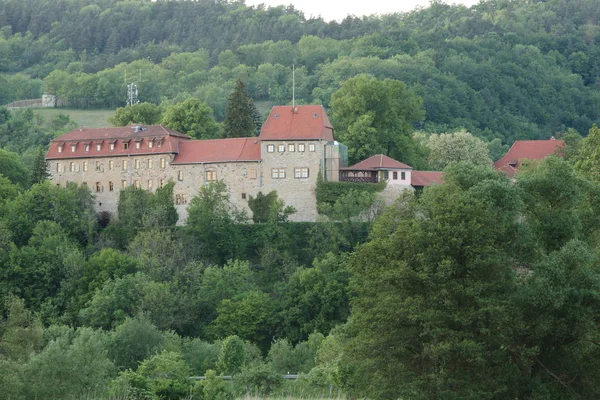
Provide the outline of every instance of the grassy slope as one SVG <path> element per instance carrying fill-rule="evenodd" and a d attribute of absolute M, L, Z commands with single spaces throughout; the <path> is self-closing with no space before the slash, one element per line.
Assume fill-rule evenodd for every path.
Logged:
<path fill-rule="evenodd" d="M 115 110 L 85 110 L 73 109 L 51 108 L 34 108 L 34 113 L 41 116 L 48 121 L 54 116 L 60 113 L 68 115 L 75 122 L 78 127 L 82 126 L 91 128 L 106 127 L 113 126 L 105 120 L 114 114 Z"/>

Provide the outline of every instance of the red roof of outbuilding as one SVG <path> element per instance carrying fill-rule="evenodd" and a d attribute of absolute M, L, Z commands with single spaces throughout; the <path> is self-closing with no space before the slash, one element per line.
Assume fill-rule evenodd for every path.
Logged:
<path fill-rule="evenodd" d="M 51 141 L 46 159 L 63 159 L 96 157 L 119 156 L 153 154 L 176 153 L 179 142 L 188 141 L 189 137 L 180 133 L 166 128 L 160 125 L 141 126 L 136 130 L 136 126 L 126 127 L 98 128 L 81 128 L 66 133 Z M 135 142 L 141 142 L 140 149 L 136 148 Z M 97 143 L 101 144 L 101 149 L 97 152 L 96 147 Z M 114 150 L 110 150 L 110 143 L 115 143 Z M 128 149 L 124 148 L 124 141 L 129 143 Z M 151 148 L 147 145 L 150 141 L 154 142 Z M 75 151 L 71 151 L 71 145 L 75 144 Z M 85 145 L 89 145 L 89 150 L 85 151 Z M 58 150 L 62 145 L 62 151 Z"/>
<path fill-rule="evenodd" d="M 175 157 L 171 164 L 215 163 L 226 162 L 260 161 L 261 157 L 260 140 L 257 138 L 229 138 L 227 139 L 201 140 L 186 141 L 179 144 L 179 152 Z"/>
<path fill-rule="evenodd" d="M 321 140 L 334 141 L 333 128 L 323 107 L 319 105 L 301 105 L 293 107 L 289 106 L 274 106 L 271 111 L 261 130 L 260 135 L 261 140 Z"/>
<path fill-rule="evenodd" d="M 554 154 L 558 148 L 564 146 L 564 141 L 560 140 L 551 139 L 549 140 L 525 140 L 515 141 L 505 156 L 494 163 L 494 169 L 505 172 L 510 177 L 514 176 L 517 170 L 521 164 L 521 160 L 539 160 Z"/>
<path fill-rule="evenodd" d="M 347 170 L 373 170 L 396 169 L 412 169 L 412 167 L 408 165 L 393 159 L 387 156 L 382 154 L 378 154 L 370 157 L 350 167 L 344 168 L 342 169 Z"/>
<path fill-rule="evenodd" d="M 434 171 L 411 171 L 411 186 L 429 186 L 433 184 L 438 184 L 443 183 L 442 172 Z"/>

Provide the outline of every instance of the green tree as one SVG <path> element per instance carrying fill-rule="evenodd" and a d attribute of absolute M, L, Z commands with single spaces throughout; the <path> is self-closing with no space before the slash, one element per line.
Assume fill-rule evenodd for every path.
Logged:
<path fill-rule="evenodd" d="M 41 183 L 50 178 L 50 174 L 48 171 L 48 167 L 47 163 L 45 159 L 45 154 L 43 149 L 39 147 L 36 157 L 33 170 L 31 175 L 32 179 L 31 182 L 32 184 Z"/>
<path fill-rule="evenodd" d="M 105 394 L 108 382 L 115 372 L 114 366 L 108 358 L 106 349 L 107 339 L 105 333 L 88 328 L 79 328 L 72 342 L 67 336 L 62 336 L 50 342 L 42 351 L 31 358 L 25 367 L 24 373 L 26 398 L 82 398 L 92 393 Z"/>
<path fill-rule="evenodd" d="M 223 125 L 223 137 L 229 138 L 236 137 L 251 137 L 255 135 L 256 129 L 255 121 L 256 109 L 253 101 L 246 92 L 245 85 L 240 79 L 238 79 L 234 90 L 229 99 L 226 112 L 226 116 Z"/>
<path fill-rule="evenodd" d="M 189 248 L 194 252 L 196 256 L 217 264 L 222 264 L 227 260 L 243 254 L 245 246 L 244 239 L 238 225 L 246 220 L 245 215 L 239 211 L 230 202 L 225 183 L 217 180 L 201 187 L 197 196 L 192 199 L 188 208 L 188 217 L 186 223 L 187 238 L 189 242 Z"/>
<path fill-rule="evenodd" d="M 447 172 L 446 184 L 430 188 L 417 199 L 400 199 L 376 222 L 370 243 L 362 245 L 351 259 L 351 289 L 355 292 L 350 332 L 356 332 L 344 357 L 352 376 L 346 385 L 377 399 L 412 397 L 424 398 L 433 394 L 437 397 L 481 398 L 493 394 L 511 397 L 516 375 L 506 371 L 502 334 L 503 328 L 510 323 L 507 296 L 514 284 L 511 266 L 513 234 L 519 227 L 520 200 L 517 189 L 505 178 L 474 166 L 465 165 L 465 176 L 488 176 L 473 183 L 452 177 L 452 171 Z"/>
<path fill-rule="evenodd" d="M 595 123 L 589 131 L 587 136 L 581 141 L 581 145 L 579 147 L 579 152 L 573 157 L 575 169 L 590 178 L 596 181 L 600 181 L 600 154 L 597 152 L 600 147 L 600 129 Z"/>
<path fill-rule="evenodd" d="M 382 153 L 409 162 L 406 156 L 410 154 L 412 142 L 409 136 L 413 128 L 413 124 L 424 117 L 424 113 L 421 107 L 422 99 L 416 95 L 400 81 L 389 79 L 381 80 L 363 74 L 345 81 L 339 90 L 334 93 L 331 98 L 332 118 L 337 131 L 337 139 L 349 146 L 349 161 L 353 163 L 378 153 Z"/>
<path fill-rule="evenodd" d="M 19 185 L 23 188 L 27 188 L 29 186 L 30 178 L 29 179 L 30 173 L 22 162 L 18 154 L 1 149 L 0 150 L 0 174 L 9 179 L 13 183 Z"/>
<path fill-rule="evenodd" d="M 190 98 L 180 103 L 170 106 L 168 106 L 160 123 L 167 127 L 174 130 L 191 136 L 198 139 L 211 139 L 218 138 L 220 129 L 213 116 L 213 110 L 205 103 L 193 98 Z"/>
<path fill-rule="evenodd" d="M 138 374 L 149 379 L 152 392 L 159 398 L 172 400 L 186 398 L 188 397 L 192 388 L 192 382 L 189 378 L 190 374 L 189 366 L 185 362 L 181 354 L 175 352 L 163 351 L 141 362 L 137 371 Z"/>
<path fill-rule="evenodd" d="M 136 123 L 148 125 L 155 125 L 162 119 L 162 112 L 160 107 L 150 103 L 145 102 L 117 108 L 115 114 L 107 119 L 108 122 L 116 126 L 125 126 Z"/>
<path fill-rule="evenodd" d="M 463 161 L 482 166 L 491 166 L 492 161 L 488 147 L 484 141 L 475 137 L 469 132 L 463 130 L 454 133 L 432 134 L 427 141 L 427 147 L 429 150 L 428 162 L 434 168 L 438 170 L 443 170 L 449 163 Z"/>
<path fill-rule="evenodd" d="M 223 340 L 219 354 L 217 367 L 219 372 L 222 374 L 231 375 L 235 375 L 241 371 L 245 361 L 244 344 L 243 340 L 234 335 L 228 337 Z"/>
<path fill-rule="evenodd" d="M 0 358 L 2 358 L 24 362 L 33 354 L 41 349 L 42 345 L 42 341 L 43 327 L 39 317 L 34 314 L 26 308 L 23 300 L 13 296 L 7 296 L 4 308 L 8 317 L 4 319 L 0 319 Z"/>
<path fill-rule="evenodd" d="M 278 198 L 276 191 L 271 191 L 265 196 L 260 190 L 256 196 L 257 197 L 249 196 L 248 205 L 251 210 L 253 214 L 252 218 L 254 223 L 263 223 L 268 221 L 269 217 L 270 211 L 275 202 Z"/>

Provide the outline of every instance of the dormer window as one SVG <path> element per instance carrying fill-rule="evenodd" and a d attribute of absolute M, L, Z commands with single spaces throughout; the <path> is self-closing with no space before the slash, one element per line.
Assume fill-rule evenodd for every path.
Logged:
<path fill-rule="evenodd" d="M 115 149 L 115 142 L 117 141 L 113 141 L 111 142 L 110 143 L 110 151 L 114 151 Z"/>
<path fill-rule="evenodd" d="M 74 153 L 76 150 L 76 144 L 71 144 L 70 147 L 72 153 Z"/>
<path fill-rule="evenodd" d="M 141 143 L 140 141 L 136 141 L 135 146 L 136 149 L 140 149 L 141 147 Z"/>
<path fill-rule="evenodd" d="M 96 143 L 96 151 L 99 152 L 101 151 L 101 143 Z"/>
<path fill-rule="evenodd" d="M 129 148 L 129 143 L 128 141 L 124 141 L 123 144 L 123 150 L 128 150 Z"/>
<path fill-rule="evenodd" d="M 162 147 L 163 141 L 162 137 L 161 139 L 158 140 L 157 146 L 158 148 Z"/>
<path fill-rule="evenodd" d="M 153 139 L 149 140 L 147 144 L 149 149 L 153 148 Z"/>
<path fill-rule="evenodd" d="M 57 147 L 57 149 L 58 153 L 62 153 L 63 151 L 64 144 L 63 146 L 63 144 L 59 144 Z"/>
<path fill-rule="evenodd" d="M 90 145 L 89 144 L 85 144 L 84 146 L 84 150 L 85 152 L 89 152 L 90 148 Z"/>

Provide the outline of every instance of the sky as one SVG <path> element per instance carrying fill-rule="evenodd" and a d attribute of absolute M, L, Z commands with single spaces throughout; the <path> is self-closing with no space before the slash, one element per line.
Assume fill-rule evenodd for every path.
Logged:
<path fill-rule="evenodd" d="M 295 8 L 304 12 L 306 18 L 321 16 L 325 21 L 336 20 L 340 21 L 349 14 L 353 14 L 357 16 L 376 14 L 382 14 L 412 10 L 419 6 L 424 7 L 428 6 L 430 0 L 245 0 L 247 6 L 257 5 L 262 3 L 268 6 L 286 5 L 293 4 Z M 478 0 L 445 0 L 443 2 L 459 4 L 470 6 L 478 3 Z"/>

